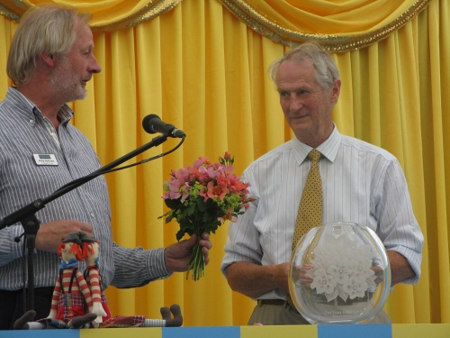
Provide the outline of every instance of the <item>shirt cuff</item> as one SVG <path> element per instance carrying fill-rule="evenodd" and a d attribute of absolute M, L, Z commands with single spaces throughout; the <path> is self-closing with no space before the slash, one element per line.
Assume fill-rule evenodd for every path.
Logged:
<path fill-rule="evenodd" d="M 165 248 L 161 248 L 155 249 L 149 251 L 147 262 L 148 280 L 151 281 L 160 279 L 164 279 L 169 277 L 174 273 L 169 271 L 168 272 L 165 262 L 165 256 L 164 254 Z"/>

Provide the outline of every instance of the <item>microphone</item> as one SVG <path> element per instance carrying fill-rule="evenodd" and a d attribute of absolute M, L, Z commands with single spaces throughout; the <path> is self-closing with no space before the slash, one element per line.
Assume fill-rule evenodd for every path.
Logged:
<path fill-rule="evenodd" d="M 171 137 L 176 138 L 183 138 L 187 135 L 181 130 L 177 129 L 173 125 L 163 122 L 158 116 L 154 114 L 150 114 L 143 119 L 142 124 L 143 128 L 146 132 L 151 134 L 159 132 Z"/>

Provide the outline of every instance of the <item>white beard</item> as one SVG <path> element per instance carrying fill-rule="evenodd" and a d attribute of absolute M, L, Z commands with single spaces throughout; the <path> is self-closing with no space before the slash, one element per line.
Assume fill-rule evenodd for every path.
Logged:
<path fill-rule="evenodd" d="M 55 69 L 51 77 L 50 83 L 54 88 L 54 98 L 63 103 L 70 102 L 83 99 L 87 96 L 87 92 L 85 88 L 81 84 L 82 81 L 79 75 L 74 72 L 72 65 L 67 57 L 62 57 L 59 64 Z"/>

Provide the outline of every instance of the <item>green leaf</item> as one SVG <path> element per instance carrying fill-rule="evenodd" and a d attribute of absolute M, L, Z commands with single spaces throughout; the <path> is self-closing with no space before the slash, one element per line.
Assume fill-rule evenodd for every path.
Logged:
<path fill-rule="evenodd" d="M 182 207 L 181 198 L 179 199 L 165 199 L 165 204 L 171 209 L 178 209 L 181 205 Z"/>

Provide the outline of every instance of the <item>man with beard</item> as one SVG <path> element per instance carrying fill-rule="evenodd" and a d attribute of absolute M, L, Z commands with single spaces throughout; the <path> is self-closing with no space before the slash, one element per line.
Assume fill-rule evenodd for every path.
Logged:
<path fill-rule="evenodd" d="M 7 66 L 7 72 L 13 83 L 0 107 L 0 217 L 4 217 L 18 210 L 34 200 L 51 195 L 54 191 L 75 179 L 88 175 L 101 167 L 97 155 L 86 137 L 69 122 L 73 116 L 73 112 L 66 103 L 84 98 L 86 94 L 85 84 L 101 69 L 93 53 L 94 48 L 93 35 L 88 25 L 89 15 L 77 13 L 75 10 L 53 5 L 32 8 L 22 19 L 13 38 Z M 204 234 L 201 239 L 194 236 L 187 240 L 162 248 L 150 250 L 139 248 L 130 249 L 121 247 L 112 241 L 110 204 L 105 178 L 101 176 L 55 200 L 35 214 L 41 223 L 35 242 L 37 250 L 34 259 L 36 275 L 34 305 L 37 314 L 35 320 L 47 317 L 50 311 L 52 292 L 57 278 L 59 262 L 57 250 L 62 238 L 72 233 L 81 231 L 100 240 L 100 264 L 104 287 L 110 284 L 119 287 L 133 287 L 145 285 L 153 280 L 167 277 L 177 271 L 186 271 L 193 245 L 200 240 L 207 263 L 209 250 L 212 246 L 208 235 Z M 20 223 L 0 230 L 0 330 L 11 328 L 14 321 L 24 313 L 22 290 L 26 286 L 25 263 L 23 245 L 14 241 L 24 232 Z M 47 162 L 39 161 L 42 154 L 47 158 Z"/>

